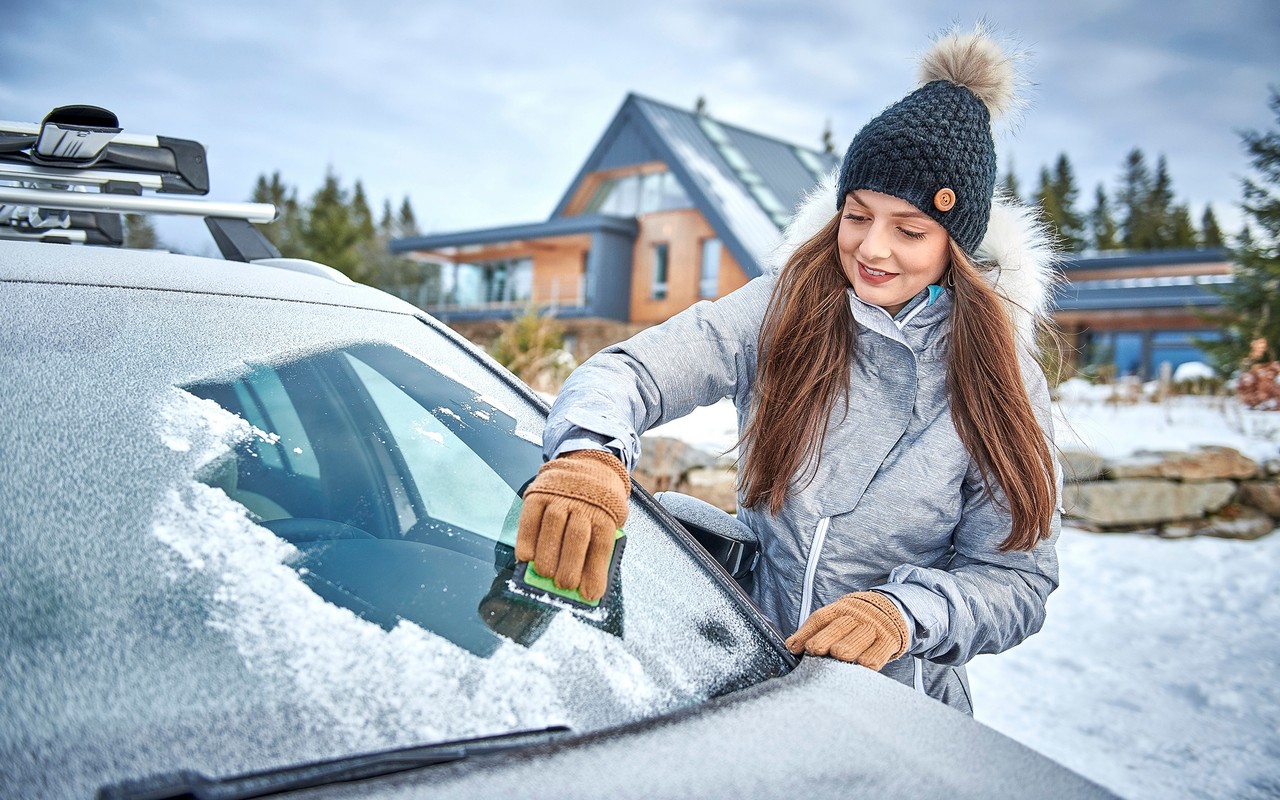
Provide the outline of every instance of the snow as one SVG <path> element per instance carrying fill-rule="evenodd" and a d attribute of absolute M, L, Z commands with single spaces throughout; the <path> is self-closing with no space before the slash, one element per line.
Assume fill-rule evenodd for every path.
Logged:
<path fill-rule="evenodd" d="M 1172 541 L 1144 535 L 1093 534 L 1066 526 L 1059 542 L 1062 587 L 1050 598 L 1044 629 L 1007 653 L 978 657 L 969 667 L 977 719 L 1128 798 L 1280 797 L 1280 598 L 1274 588 L 1280 571 L 1280 535 L 1272 534 L 1254 542 L 1197 537 Z M 1127 404 L 1108 402 L 1115 389 L 1078 382 L 1065 384 L 1054 414 L 1059 447 L 1087 447 L 1106 457 L 1215 444 L 1235 447 L 1260 462 L 1280 456 L 1280 413 L 1249 411 L 1228 400 L 1186 396 Z M 714 453 L 731 448 L 736 440 L 736 413 L 727 399 L 648 433 L 675 437 Z"/>
<path fill-rule="evenodd" d="M 1214 379 L 1217 373 L 1211 366 L 1199 361 L 1189 361 L 1181 364 L 1174 370 L 1172 378 L 1175 383 L 1187 381 Z"/>

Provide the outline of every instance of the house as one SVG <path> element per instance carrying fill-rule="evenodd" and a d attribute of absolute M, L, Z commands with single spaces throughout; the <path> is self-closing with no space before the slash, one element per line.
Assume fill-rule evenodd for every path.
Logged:
<path fill-rule="evenodd" d="M 553 312 L 566 329 L 566 341 L 579 360 L 697 302 L 722 297 L 762 273 L 788 219 L 805 194 L 838 164 L 839 156 L 789 143 L 717 121 L 708 115 L 629 94 L 546 221 L 397 239 L 390 248 L 432 266 L 415 302 L 475 342 L 487 342 L 496 336 L 500 324 L 531 306 Z M 1055 317 L 1075 366 L 1100 366 L 1118 376 L 1156 377 L 1162 364 L 1206 359 L 1194 343 L 1217 335 L 1192 309 L 1208 309 L 1218 303 L 1208 284 L 1230 281 L 1231 266 L 1221 249 L 1075 256 L 1062 264 L 1067 281 L 1057 289 Z"/>
<path fill-rule="evenodd" d="M 1069 257 L 1062 265 L 1066 281 L 1056 289 L 1054 317 L 1077 367 L 1101 368 L 1117 377 L 1131 375 L 1146 380 L 1158 377 L 1163 362 L 1174 368 L 1187 361 L 1208 361 L 1196 342 L 1217 339 L 1220 333 L 1201 314 L 1220 305 L 1218 296 L 1211 290 L 1214 284 L 1231 283 L 1232 265 L 1223 249 L 1197 249 Z"/>
<path fill-rule="evenodd" d="M 566 329 L 566 340 L 580 359 L 647 326 L 662 321 L 698 301 L 722 297 L 762 273 L 768 255 L 781 241 L 781 231 L 805 192 L 834 168 L 839 157 L 732 126 L 699 112 L 677 108 L 630 93 L 545 222 L 395 239 L 390 249 L 435 266 L 418 304 L 469 338 L 483 342 L 495 335 L 499 324 L 531 305 L 552 311 Z"/>

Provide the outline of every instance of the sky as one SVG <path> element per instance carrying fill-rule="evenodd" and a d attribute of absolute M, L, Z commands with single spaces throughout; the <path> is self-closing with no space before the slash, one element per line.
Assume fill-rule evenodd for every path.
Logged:
<path fill-rule="evenodd" d="M 0 34 L 0 119 L 35 122 L 57 105 L 93 104 L 115 111 L 126 131 L 195 139 L 208 146 L 213 200 L 248 200 L 257 176 L 277 172 L 306 199 L 332 169 L 349 189 L 358 178 L 375 208 L 409 197 L 424 233 L 452 231 L 546 220 L 629 92 L 690 109 L 703 96 L 711 117 L 815 149 L 828 123 L 840 152 L 864 123 L 915 87 L 916 60 L 937 33 L 984 17 L 1011 45 L 1026 51 L 1027 111 L 995 128 L 1002 173 L 1012 165 L 1025 195 L 1032 191 L 1040 169 L 1066 152 L 1081 186 L 1081 211 L 1090 208 L 1096 185 L 1114 191 L 1126 153 L 1139 146 L 1151 161 L 1166 156 L 1177 201 L 1190 203 L 1197 224 L 1207 202 L 1228 231 L 1239 227 L 1240 178 L 1250 172 L 1238 132 L 1273 128 L 1267 86 L 1280 83 L 1280 3 L 1269 0 L 1139 2 L 1112 0 L 1041 3 L 1024 0 L 902 0 L 893 3 L 688 0 L 617 4 L 581 2 L 312 2 L 109 0 L 94 2 L 0 0 L 6 11 Z M 162 223 L 161 234 L 189 250 L 204 239 L 198 222 Z"/>

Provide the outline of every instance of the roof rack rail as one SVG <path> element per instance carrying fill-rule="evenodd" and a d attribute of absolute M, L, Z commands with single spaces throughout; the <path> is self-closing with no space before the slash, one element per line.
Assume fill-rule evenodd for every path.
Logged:
<path fill-rule="evenodd" d="M 142 196 L 146 190 L 160 194 L 206 195 L 209 184 L 205 146 L 191 140 L 123 133 L 113 112 L 94 106 L 56 107 L 40 124 L 0 121 L 0 238 L 120 245 L 124 242 L 120 213 L 193 215 L 204 217 L 224 258 L 241 261 L 280 256 L 278 251 L 251 222 L 267 223 L 274 219 L 277 211 L 271 204 L 214 202 L 170 197 Z"/>

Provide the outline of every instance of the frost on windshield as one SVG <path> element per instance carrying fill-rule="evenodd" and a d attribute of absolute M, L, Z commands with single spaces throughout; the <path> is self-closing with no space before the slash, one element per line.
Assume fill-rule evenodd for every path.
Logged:
<path fill-rule="evenodd" d="M 634 537 L 621 572 L 628 591 L 625 639 L 583 623 L 569 613 L 558 613 L 528 647 L 502 637 L 494 652 L 480 656 L 425 628 L 403 619 L 390 626 L 376 624 L 322 598 L 305 581 L 305 568 L 295 569 L 299 549 L 251 520 L 243 506 L 231 499 L 215 480 L 221 464 L 244 442 L 273 436 L 207 400 L 175 388 L 162 414 L 161 439 L 168 448 L 196 454 L 193 477 L 172 488 L 153 521 L 152 534 L 174 554 L 176 567 L 205 578 L 211 589 L 207 626 L 233 643 L 249 674 L 268 685 L 280 701 L 306 708 L 353 748 L 370 748 L 564 724 L 576 730 L 591 730 L 648 716 L 707 697 L 730 675 L 743 671 L 753 654 L 737 644 L 751 637 L 740 618 L 711 619 L 697 598 L 699 589 L 673 603 L 661 555 L 655 560 L 643 552 L 671 546 L 654 536 Z"/>

